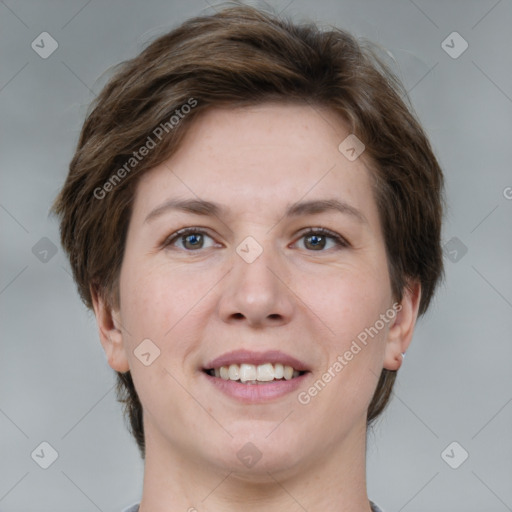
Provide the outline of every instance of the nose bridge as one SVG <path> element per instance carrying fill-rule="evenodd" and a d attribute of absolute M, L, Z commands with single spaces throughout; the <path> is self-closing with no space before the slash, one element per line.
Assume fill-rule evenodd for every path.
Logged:
<path fill-rule="evenodd" d="M 235 318 L 245 318 L 249 324 L 258 324 L 271 321 L 288 322 L 292 312 L 292 299 L 289 291 L 282 281 L 284 276 L 280 277 L 282 267 L 278 253 L 270 240 L 258 241 L 252 237 L 247 237 L 237 247 L 233 255 L 232 268 L 221 301 L 220 313 L 225 321 Z"/>
<path fill-rule="evenodd" d="M 253 289 L 254 293 L 258 291 L 262 298 L 266 295 L 270 297 L 276 286 L 274 274 L 268 269 L 276 266 L 276 257 L 275 250 L 268 241 L 265 245 L 259 244 L 259 247 L 255 246 L 256 241 L 248 240 L 241 243 L 236 250 L 237 254 L 235 259 L 238 259 L 237 264 L 239 268 L 239 273 L 238 277 L 243 286 L 247 289 Z"/>

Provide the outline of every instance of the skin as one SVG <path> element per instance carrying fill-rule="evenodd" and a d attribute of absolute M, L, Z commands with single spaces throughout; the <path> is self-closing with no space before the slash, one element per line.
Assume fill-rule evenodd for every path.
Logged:
<path fill-rule="evenodd" d="M 305 406 L 298 402 L 297 393 L 308 389 L 350 347 L 353 340 L 393 306 L 385 248 L 369 173 L 361 157 L 351 163 L 337 148 L 349 133 L 335 113 L 308 106 L 269 103 L 247 108 L 209 110 L 194 122 L 179 149 L 168 161 L 146 173 L 138 183 L 120 276 L 120 307 L 114 311 L 95 293 L 94 305 L 101 341 L 112 369 L 131 372 L 144 409 L 146 460 L 141 512 L 198 511 L 247 511 L 370 512 L 365 477 L 366 413 L 382 368 L 397 370 L 410 342 L 418 312 L 420 285 L 414 282 L 401 301 L 402 310 Z M 243 404 L 221 393 L 205 379 L 200 369 L 211 359 L 236 349 L 260 351 L 278 349 L 307 363 L 312 371 L 298 391 L 264 404 Z M 353 215 L 332 211 L 287 218 L 284 210 L 294 202 L 335 197 L 361 212 L 363 222 Z M 171 209 L 145 222 L 150 212 L 172 198 L 210 200 L 227 207 L 227 215 L 206 216 Z M 350 245 L 341 248 L 330 238 L 317 250 L 306 231 L 322 226 L 344 237 Z M 163 241 L 183 227 L 203 227 L 208 233 L 201 242 L 179 239 L 165 247 Z M 253 263 L 246 263 L 235 250 L 248 235 L 254 238 L 264 251 Z M 160 349 L 160 356 L 149 366 L 142 365 L 133 352 L 148 337 Z M 248 469 L 236 454 L 249 441 L 263 454 L 258 463 Z"/>

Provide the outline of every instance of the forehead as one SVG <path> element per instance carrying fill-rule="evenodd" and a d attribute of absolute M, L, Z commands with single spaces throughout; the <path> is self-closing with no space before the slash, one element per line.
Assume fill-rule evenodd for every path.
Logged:
<path fill-rule="evenodd" d="M 311 200 L 337 196 L 357 208 L 365 210 L 369 217 L 376 213 L 374 206 L 367 201 L 372 194 L 370 175 L 361 157 L 351 162 L 339 149 L 339 145 L 350 133 L 340 117 L 327 109 L 305 105 L 277 104 L 269 103 L 249 107 L 237 108 L 213 108 L 200 115 L 189 128 L 177 152 L 167 161 L 145 174 L 139 182 L 134 209 L 145 214 L 156 205 L 173 197 L 203 199 L 222 203 L 238 213 L 259 210 L 262 204 L 271 205 L 277 209 L 304 199 Z"/>

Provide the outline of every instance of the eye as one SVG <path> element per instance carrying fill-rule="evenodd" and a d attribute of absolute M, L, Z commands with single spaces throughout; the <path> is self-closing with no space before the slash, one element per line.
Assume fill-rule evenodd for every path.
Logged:
<path fill-rule="evenodd" d="M 163 247 L 173 246 L 188 251 L 192 251 L 211 247 L 215 244 L 205 245 L 205 241 L 209 238 L 213 243 L 213 239 L 203 229 L 193 228 L 185 228 L 178 231 L 169 236 L 163 243 Z"/>
<path fill-rule="evenodd" d="M 316 228 L 314 229 L 310 229 L 301 236 L 299 240 L 304 240 L 304 248 L 314 251 L 321 251 L 325 249 L 340 248 L 349 246 L 348 242 L 341 236 L 331 231 L 324 228 Z"/>
<path fill-rule="evenodd" d="M 214 247 L 216 244 L 212 237 L 202 228 L 189 227 L 180 230 L 172 234 L 163 242 L 162 246 L 166 248 L 170 246 L 190 252 Z M 350 244 L 342 237 L 336 233 L 324 228 L 313 228 L 302 234 L 299 240 L 303 242 L 303 248 L 311 251 L 324 252 L 329 249 L 338 248 L 349 247 Z M 207 245 L 207 240 L 211 241 Z"/>

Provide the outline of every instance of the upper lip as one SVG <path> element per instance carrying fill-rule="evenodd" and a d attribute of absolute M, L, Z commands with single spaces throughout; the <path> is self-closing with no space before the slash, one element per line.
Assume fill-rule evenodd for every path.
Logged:
<path fill-rule="evenodd" d="M 261 352 L 255 352 L 247 350 L 236 350 L 224 354 L 207 363 L 204 368 L 206 370 L 218 368 L 222 366 L 229 366 L 232 364 L 248 364 L 259 365 L 267 363 L 279 363 L 285 366 L 291 366 L 294 370 L 301 371 L 310 371 L 306 364 L 299 360 L 278 350 L 273 350 Z"/>

